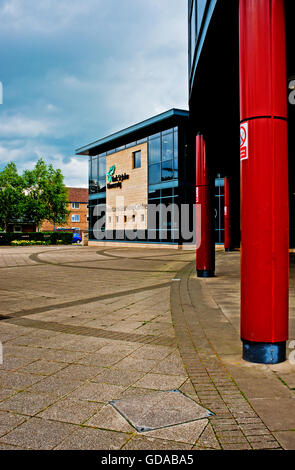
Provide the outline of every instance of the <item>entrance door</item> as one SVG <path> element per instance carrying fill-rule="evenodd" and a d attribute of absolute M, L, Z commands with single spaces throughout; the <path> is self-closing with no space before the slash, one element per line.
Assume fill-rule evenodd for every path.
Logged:
<path fill-rule="evenodd" d="M 224 179 L 219 174 L 215 180 L 214 210 L 215 214 L 215 243 L 220 244 L 224 243 Z"/>

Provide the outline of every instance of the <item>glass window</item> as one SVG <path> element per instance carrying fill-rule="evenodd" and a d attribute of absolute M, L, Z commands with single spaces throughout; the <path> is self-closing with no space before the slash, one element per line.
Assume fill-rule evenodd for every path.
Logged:
<path fill-rule="evenodd" d="M 91 178 L 89 179 L 96 181 L 98 178 L 98 159 L 97 157 L 93 157 L 92 159 L 91 172 Z"/>
<path fill-rule="evenodd" d="M 191 63 L 192 63 L 194 55 L 196 39 L 196 0 L 194 0 L 193 3 L 192 11 L 190 21 L 190 40 L 191 58 Z"/>
<path fill-rule="evenodd" d="M 171 160 L 173 157 L 173 133 L 171 133 L 162 137 L 162 161 Z"/>
<path fill-rule="evenodd" d="M 160 162 L 161 158 L 161 147 L 160 138 L 157 138 L 149 142 L 149 164 L 157 163 Z"/>
<path fill-rule="evenodd" d="M 141 166 L 141 151 L 137 151 L 133 153 L 133 167 L 134 169 L 142 167 Z"/>
<path fill-rule="evenodd" d="M 178 158 L 178 131 L 177 128 L 174 132 L 174 158 Z"/>
<path fill-rule="evenodd" d="M 80 207 L 80 203 L 72 203 L 72 209 L 79 209 Z"/>
<path fill-rule="evenodd" d="M 116 148 L 116 152 L 118 152 L 125 149 L 127 147 L 124 145 L 121 146 Z"/>
<path fill-rule="evenodd" d="M 72 217 L 72 222 L 80 222 L 80 215 L 76 214 L 73 214 Z"/>
<path fill-rule="evenodd" d="M 98 160 L 98 171 L 99 179 L 105 178 L 106 168 L 106 157 L 104 156 L 105 157 L 100 157 Z"/>
<path fill-rule="evenodd" d="M 129 148 L 134 147 L 132 146 L 136 146 L 136 142 L 131 142 L 127 144 L 126 145 L 126 149 Z"/>
<path fill-rule="evenodd" d="M 158 164 L 154 164 L 150 166 L 149 167 L 149 184 L 153 184 L 161 182 L 161 166 L 159 162 Z"/>
<path fill-rule="evenodd" d="M 105 192 L 106 188 L 106 181 L 105 176 L 104 178 L 100 178 L 97 185 L 97 192 Z"/>
<path fill-rule="evenodd" d="M 152 199 L 156 199 L 161 197 L 161 191 L 160 189 L 158 190 L 150 190 L 149 193 L 149 200 Z"/>
<path fill-rule="evenodd" d="M 164 181 L 170 180 L 173 179 L 173 160 L 169 160 L 162 163 L 162 175 L 161 180 Z"/>
<path fill-rule="evenodd" d="M 162 136 L 170 133 L 173 132 L 173 129 L 169 129 L 167 130 L 166 130 L 162 132 Z"/>
<path fill-rule="evenodd" d="M 172 197 L 173 195 L 173 188 L 163 188 L 162 191 L 162 198 Z"/>
<path fill-rule="evenodd" d="M 158 133 L 154 134 L 150 136 L 149 135 L 149 140 L 150 140 L 160 137 L 161 133 Z"/>
<path fill-rule="evenodd" d="M 197 3 L 197 30 L 199 34 L 205 10 L 207 2 L 207 0 L 198 0 Z"/>

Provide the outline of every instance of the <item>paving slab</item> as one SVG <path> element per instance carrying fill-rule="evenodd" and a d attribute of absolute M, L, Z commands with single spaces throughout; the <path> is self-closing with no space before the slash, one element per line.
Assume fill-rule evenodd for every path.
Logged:
<path fill-rule="evenodd" d="M 128 421 L 116 410 L 111 405 L 107 405 L 102 407 L 100 411 L 99 411 L 88 420 L 85 423 L 85 425 L 98 428 L 121 432 L 126 432 L 133 433 L 137 430 L 130 425 Z"/>
<path fill-rule="evenodd" d="M 150 393 L 144 396 L 134 396 L 110 401 L 114 408 L 122 414 L 139 432 L 150 431 L 175 425 L 182 424 L 198 420 L 198 419 L 207 418 L 213 414 L 210 411 L 200 406 L 194 401 L 180 392 L 176 390 L 174 391 L 166 391 Z"/>
<path fill-rule="evenodd" d="M 25 449 L 184 449 L 191 450 L 295 448 L 293 411 L 295 402 L 294 366 L 289 362 L 274 366 L 254 365 L 241 360 L 241 345 L 239 335 L 239 253 L 216 253 L 216 278 L 198 280 L 194 270 L 195 252 L 160 249 L 79 247 L 32 247 L 21 249 L 0 247 L 0 261 L 3 271 L 3 281 L 0 292 L 0 312 L 6 316 L 0 323 L 0 339 L 4 344 L 4 364 L 0 368 L 0 411 L 0 448 Z M 215 416 L 193 416 L 190 422 L 179 422 L 181 413 L 190 409 L 186 406 L 178 407 L 167 398 L 164 405 L 156 405 L 145 414 L 155 425 L 166 427 L 141 433 L 108 402 L 125 398 L 132 401 L 131 411 L 142 413 L 142 404 L 151 394 L 178 388 L 194 406 L 213 411 Z M 295 338 L 295 289 L 290 282 L 290 341 Z M 291 263 L 291 277 L 295 277 L 295 269 Z"/>
<path fill-rule="evenodd" d="M 22 424 L 1 438 L 1 443 L 15 445 L 24 448 L 38 450 L 48 450 L 52 449 L 56 446 L 68 436 L 76 430 L 75 426 L 70 424 L 50 421 L 37 418 L 32 418 Z"/>
<path fill-rule="evenodd" d="M 150 437 L 157 438 L 190 444 L 193 445 L 195 444 L 204 430 L 208 424 L 208 419 L 199 419 L 199 420 L 188 423 L 167 427 L 164 428 L 146 432 L 141 433 L 150 438 Z"/>
<path fill-rule="evenodd" d="M 82 424 L 86 421 L 98 411 L 103 405 L 98 405 L 100 404 L 94 402 L 77 400 L 70 397 L 65 398 L 60 400 L 48 407 L 45 410 L 38 414 L 39 417 L 46 419 L 70 423 L 77 424 Z"/>
<path fill-rule="evenodd" d="M 68 438 L 64 439 L 62 443 L 55 447 L 55 450 L 112 450 L 119 449 L 127 442 L 131 435 L 122 433 L 98 429 L 84 428 L 80 427 L 75 433 L 70 435 Z"/>
<path fill-rule="evenodd" d="M 0 409 L 4 410 L 17 412 L 26 415 L 31 416 L 35 415 L 56 401 L 58 397 L 54 397 L 51 395 L 42 393 L 38 393 L 30 391 L 23 391 L 7 399 L 0 402 Z"/>
<path fill-rule="evenodd" d="M 19 414 L 7 412 L 8 411 L 0 411 L 0 438 L 5 434 L 18 426 L 23 423 L 27 420 L 27 417 L 19 415 Z"/>
<path fill-rule="evenodd" d="M 184 450 L 190 450 L 192 446 L 189 444 L 182 443 L 169 440 L 161 439 L 151 438 L 144 436 L 135 436 L 127 442 L 122 449 L 125 450 Z"/>
<path fill-rule="evenodd" d="M 295 450 L 295 429 L 292 431 L 285 431 L 275 432 L 274 435 L 284 449 L 289 450 Z"/>
<path fill-rule="evenodd" d="M 71 397 L 76 399 L 93 401 L 98 402 L 105 403 L 109 401 L 120 397 L 122 393 L 128 387 L 104 383 L 88 382 L 82 385 L 71 393 Z"/>

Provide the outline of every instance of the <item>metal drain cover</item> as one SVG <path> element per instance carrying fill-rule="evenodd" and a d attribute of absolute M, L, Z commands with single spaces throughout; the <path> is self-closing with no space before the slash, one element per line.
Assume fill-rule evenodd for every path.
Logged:
<path fill-rule="evenodd" d="M 145 395 L 134 396 L 112 401 L 110 403 L 132 426 L 136 428 L 138 432 L 144 432 L 172 426 L 210 417 L 214 414 L 198 404 L 192 399 L 188 397 L 178 390 L 173 390 L 169 391 L 161 391 L 149 393 Z"/>

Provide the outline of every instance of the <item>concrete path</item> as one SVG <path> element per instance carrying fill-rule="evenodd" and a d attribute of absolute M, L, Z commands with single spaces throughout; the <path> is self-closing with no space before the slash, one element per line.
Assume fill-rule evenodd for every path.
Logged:
<path fill-rule="evenodd" d="M 77 247 L 65 247 L 36 247 L 0 248 L 0 340 L 3 345 L 3 364 L 0 368 L 0 449 L 236 449 L 295 448 L 295 366 L 287 362 L 278 366 L 249 365 L 240 359 L 239 320 L 239 253 L 217 253 L 217 278 L 199 281 L 194 274 L 193 252 L 171 250 Z M 140 403 L 146 417 L 156 408 L 158 413 L 149 421 L 155 423 L 153 430 L 137 431 L 132 420 Z M 177 397 L 190 400 L 187 409 L 193 414 L 185 416 L 177 402 Z M 290 338 L 295 338 L 293 300 L 294 292 L 292 288 L 290 296 L 292 320 Z M 178 389 L 178 394 L 159 393 Z M 127 415 L 119 413 L 120 405 Z"/>

